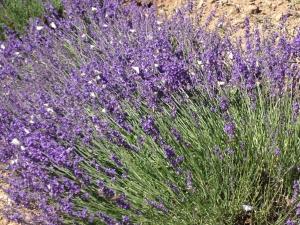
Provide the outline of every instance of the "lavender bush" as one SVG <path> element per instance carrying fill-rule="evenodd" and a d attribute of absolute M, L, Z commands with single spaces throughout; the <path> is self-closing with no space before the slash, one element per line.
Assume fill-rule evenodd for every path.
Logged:
<path fill-rule="evenodd" d="M 270 31 L 267 26 L 262 30 L 250 30 L 249 21 L 245 21 L 245 37 L 235 40 L 230 37 L 230 29 L 225 27 L 222 19 L 214 30 L 208 30 L 209 18 L 203 27 L 196 24 L 198 17 L 192 18 L 188 16 L 194 9 L 192 3 L 179 10 L 168 20 L 158 16 L 155 6 L 142 5 L 117 1 L 72 1 L 64 0 L 64 13 L 59 13 L 50 5 L 45 5 L 48 13 L 43 20 L 39 19 L 31 21 L 27 34 L 19 38 L 14 33 L 7 30 L 8 40 L 0 43 L 0 79 L 1 91 L 0 118 L 1 134 L 0 157 L 9 175 L 4 177 L 9 186 L 6 190 L 14 203 L 3 212 L 9 219 L 34 224 L 235 224 L 241 224 L 250 219 L 255 224 L 296 224 L 299 220 L 299 157 L 300 132 L 299 109 L 299 79 L 300 33 L 290 39 L 283 30 Z M 34 211 L 30 218 L 24 218 L 17 205 Z"/>

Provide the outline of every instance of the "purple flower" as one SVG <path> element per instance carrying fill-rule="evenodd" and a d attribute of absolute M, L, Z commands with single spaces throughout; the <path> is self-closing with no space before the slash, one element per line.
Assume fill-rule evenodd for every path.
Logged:
<path fill-rule="evenodd" d="M 181 141 L 182 139 L 181 134 L 179 132 L 176 128 L 172 128 L 171 131 L 171 132 L 177 141 Z"/>
<path fill-rule="evenodd" d="M 132 225 L 133 224 L 128 216 L 122 216 L 122 223 L 120 224 L 125 225 Z"/>
<path fill-rule="evenodd" d="M 106 214 L 102 212 L 98 212 L 97 211 L 96 216 L 99 218 L 107 225 L 116 225 L 120 223 L 114 218 L 113 218 Z"/>
<path fill-rule="evenodd" d="M 287 225 L 296 225 L 296 224 L 293 220 L 289 219 L 284 223 Z"/>
<path fill-rule="evenodd" d="M 228 110 L 229 106 L 229 102 L 227 98 L 223 97 L 220 99 L 219 106 L 222 112 L 224 112 Z"/>
<path fill-rule="evenodd" d="M 159 211 L 164 212 L 162 213 L 167 214 L 169 210 L 167 209 L 163 203 L 154 201 L 152 200 L 146 200 L 147 204 L 151 206 Z"/>
<path fill-rule="evenodd" d="M 168 146 L 167 146 L 164 148 L 166 157 L 168 160 L 171 160 L 176 157 L 176 154 L 172 147 Z"/>
<path fill-rule="evenodd" d="M 155 124 L 154 120 L 151 116 L 147 116 L 146 118 L 142 120 L 142 127 L 144 131 L 146 134 L 151 136 L 155 138 L 156 139 L 158 138 L 159 132 Z"/>
<path fill-rule="evenodd" d="M 115 200 L 117 205 L 119 205 L 117 206 L 123 209 L 129 210 L 131 208 L 129 203 L 128 203 L 125 195 L 124 194 L 120 194 L 122 195 L 118 196 L 116 200 Z"/>
<path fill-rule="evenodd" d="M 115 177 L 117 174 L 115 169 L 111 168 L 105 168 L 104 171 L 105 174 L 110 177 Z"/>
<path fill-rule="evenodd" d="M 300 104 L 298 102 L 294 102 L 293 105 L 293 117 L 295 121 L 298 117 L 300 113 Z"/>
<path fill-rule="evenodd" d="M 119 167 L 123 167 L 123 163 L 121 161 L 115 154 L 111 154 L 110 159 Z"/>
<path fill-rule="evenodd" d="M 280 148 L 276 147 L 278 148 L 275 148 L 274 152 L 275 156 L 279 157 L 278 156 L 282 153 L 281 152 Z"/>
<path fill-rule="evenodd" d="M 235 134 L 236 130 L 236 127 L 234 123 L 233 122 L 229 122 L 225 124 L 224 127 L 224 131 L 228 136 L 229 138 L 233 138 Z"/>
<path fill-rule="evenodd" d="M 168 185 L 174 193 L 179 194 L 180 192 L 180 191 L 176 184 L 169 182 Z"/>
<path fill-rule="evenodd" d="M 296 207 L 296 216 L 300 218 L 300 203 L 298 203 Z"/>
<path fill-rule="evenodd" d="M 108 199 L 112 199 L 115 195 L 116 194 L 114 190 L 108 187 L 103 183 L 105 182 L 100 181 L 98 184 L 99 187 L 98 192 L 99 195 L 104 197 Z"/>

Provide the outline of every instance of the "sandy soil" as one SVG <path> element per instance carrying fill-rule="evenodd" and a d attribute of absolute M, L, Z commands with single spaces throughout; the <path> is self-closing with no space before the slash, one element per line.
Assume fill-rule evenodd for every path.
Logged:
<path fill-rule="evenodd" d="M 1 186 L 3 185 L 3 180 L 2 182 L 0 178 L 0 225 L 17 225 L 16 223 L 10 222 L 5 219 L 1 212 L 3 212 L 3 210 L 5 206 L 5 205 L 9 205 L 10 204 L 10 200 L 4 192 L 5 191 L 1 190 Z M 3 167 L 4 166 L 0 165 L 0 174 L 2 170 L 2 174 L 4 174 L 3 171 Z"/>
<path fill-rule="evenodd" d="M 223 16 L 229 21 L 230 21 L 233 26 L 237 27 L 236 32 L 237 35 L 243 35 L 243 26 L 245 18 L 249 16 L 252 23 L 255 24 L 261 24 L 265 19 L 270 18 L 273 23 L 275 24 L 279 22 L 282 14 L 287 14 L 287 26 L 290 34 L 293 35 L 296 27 L 300 25 L 300 0 L 197 0 L 197 8 L 203 8 L 203 21 L 209 15 L 212 10 L 216 10 L 216 18 Z M 154 0 L 154 1 L 160 8 L 160 12 L 168 14 L 175 9 L 184 3 L 184 0 Z M 8 198 L 0 188 L 0 225 L 16 225 L 16 223 L 9 222 L 1 216 L 1 210 L 3 210 L 4 205 L 9 202 Z M 150 3 L 152 0 L 144 0 Z M 1 185 L 1 179 L 0 182 Z"/>
<path fill-rule="evenodd" d="M 252 24 L 261 25 L 266 19 L 270 19 L 270 22 L 274 24 L 278 24 L 283 14 L 287 14 L 287 20 L 286 24 L 288 29 L 288 32 L 294 36 L 295 28 L 300 26 L 300 0 L 198 0 L 196 1 L 198 12 L 203 8 L 202 18 L 202 22 L 204 22 L 209 14 L 215 9 L 215 21 L 219 18 L 223 16 L 232 26 L 236 28 L 236 34 L 239 36 L 244 34 L 243 27 L 244 29 L 244 22 L 246 17 L 249 17 Z M 185 2 L 185 0 L 155 0 L 157 4 L 161 7 L 161 12 L 165 13 L 169 13 Z"/>

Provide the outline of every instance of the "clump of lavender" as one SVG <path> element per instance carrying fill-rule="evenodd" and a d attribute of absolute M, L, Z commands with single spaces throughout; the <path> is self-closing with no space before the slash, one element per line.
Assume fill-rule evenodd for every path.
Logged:
<path fill-rule="evenodd" d="M 188 15 L 192 7 L 179 9 L 169 20 L 158 17 L 156 7 L 112 0 L 98 1 L 86 0 L 80 1 L 63 0 L 64 13 L 60 14 L 50 5 L 45 6 L 48 13 L 44 19 L 32 20 L 27 33 L 19 38 L 12 32 L 7 32 L 8 41 L 0 42 L 0 117 L 0 160 L 7 168 L 5 180 L 9 186 L 5 190 L 16 205 L 39 211 L 31 219 L 33 223 L 50 224 L 101 224 L 137 224 L 141 223 L 178 224 L 217 224 L 227 215 L 226 222 L 232 224 L 241 205 L 245 202 L 254 202 L 257 214 L 270 215 L 276 210 L 271 204 L 264 208 L 258 208 L 275 200 L 273 193 L 282 193 L 292 198 L 295 204 L 299 202 L 299 196 L 293 193 L 293 181 L 299 179 L 288 171 L 299 157 L 299 126 L 296 105 L 299 100 L 298 84 L 300 73 L 299 67 L 300 33 L 290 40 L 282 33 L 271 33 L 261 37 L 259 32 L 252 34 L 247 20 L 246 49 L 229 37 L 219 35 L 218 30 L 208 32 L 204 27 L 196 25 Z M 289 214 L 291 208 L 285 208 L 271 223 L 276 224 L 297 219 L 297 212 Z M 3 213 L 16 220 L 22 221 L 22 214 L 13 212 L 8 207 Z M 263 186 L 262 168 L 269 171 L 269 184 Z M 274 154 L 274 143 L 280 150 L 280 154 Z M 257 193 L 261 193 L 262 198 L 256 198 Z M 270 183 L 282 179 L 282 183 Z M 239 143 L 244 143 L 242 150 Z"/>

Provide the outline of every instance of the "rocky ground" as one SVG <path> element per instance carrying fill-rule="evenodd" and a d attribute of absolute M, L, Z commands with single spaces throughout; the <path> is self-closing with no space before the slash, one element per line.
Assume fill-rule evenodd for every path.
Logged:
<path fill-rule="evenodd" d="M 240 36 L 243 35 L 244 21 L 246 17 L 249 17 L 252 23 L 259 25 L 263 23 L 266 19 L 270 19 L 273 24 L 278 24 L 283 14 L 287 14 L 287 22 L 286 22 L 289 34 L 294 35 L 296 27 L 300 25 L 300 0 L 197 0 L 197 7 L 199 10 L 203 10 L 203 21 L 205 20 L 212 10 L 215 10 L 215 19 L 224 16 L 228 22 L 230 22 L 235 28 L 236 35 Z M 160 8 L 160 12 L 168 14 L 184 3 L 184 0 L 153 0 Z M 9 199 L 0 188 L 0 225 L 16 225 L 15 223 L 11 223 L 1 216 L 1 212 L 5 204 L 9 203 Z M 152 0 L 145 0 L 149 2 Z M 1 185 L 1 179 L 0 181 L 0 187 Z"/>
<path fill-rule="evenodd" d="M 10 199 L 5 194 L 3 190 L 1 190 L 1 188 L 4 184 L 3 185 L 3 180 L 2 182 L 0 178 L 0 225 L 17 225 L 16 223 L 10 222 L 5 219 L 1 212 L 3 212 L 3 210 L 5 206 L 10 204 Z M 4 166 L 0 165 L 0 173 L 2 170 L 2 174 L 4 174 L 3 171 L 3 167 Z"/>
<path fill-rule="evenodd" d="M 262 25 L 265 20 L 269 20 L 273 24 L 278 24 L 282 16 L 282 15 L 286 15 L 287 19 L 286 24 L 287 29 L 288 27 L 288 33 L 292 35 L 295 34 L 295 28 L 300 25 L 300 0 L 197 0 L 197 5 L 198 11 L 202 11 L 202 22 L 204 22 L 211 12 L 215 10 L 215 19 L 212 21 L 217 21 L 217 18 L 224 17 L 226 21 L 230 23 L 235 30 L 235 34 L 239 36 L 243 35 L 244 22 L 246 17 L 249 17 L 252 25 Z M 160 11 L 166 13 L 170 12 L 185 2 L 185 0 L 156 0 L 156 3 L 161 7 Z"/>

